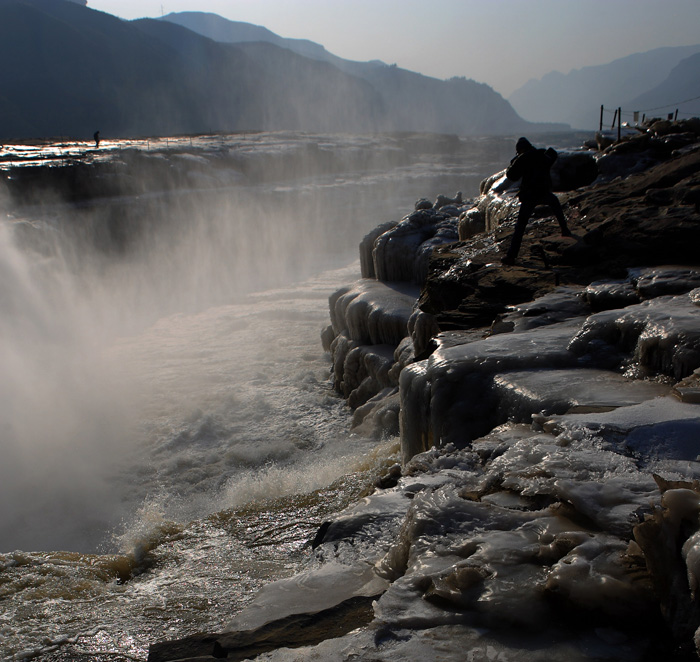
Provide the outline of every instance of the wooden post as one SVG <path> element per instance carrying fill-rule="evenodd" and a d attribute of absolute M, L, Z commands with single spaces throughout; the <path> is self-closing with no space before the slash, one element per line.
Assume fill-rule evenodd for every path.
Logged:
<path fill-rule="evenodd" d="M 678 109 L 676 109 L 675 112 L 674 121 L 677 121 L 678 115 Z"/>
<path fill-rule="evenodd" d="M 619 107 L 618 110 L 618 141 L 620 141 L 621 137 L 621 107 Z"/>
<path fill-rule="evenodd" d="M 618 114 L 618 110 L 616 108 L 612 122 L 611 129 L 614 129 Z"/>
<path fill-rule="evenodd" d="M 601 105 L 600 110 L 599 130 L 600 131 L 602 131 L 603 123 L 604 107 L 605 106 Z"/>

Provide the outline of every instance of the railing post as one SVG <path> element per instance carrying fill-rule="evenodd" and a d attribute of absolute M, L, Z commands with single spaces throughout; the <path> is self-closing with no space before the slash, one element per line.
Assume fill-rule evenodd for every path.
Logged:
<path fill-rule="evenodd" d="M 621 137 L 621 107 L 619 107 L 618 110 L 618 141 L 620 141 Z"/>

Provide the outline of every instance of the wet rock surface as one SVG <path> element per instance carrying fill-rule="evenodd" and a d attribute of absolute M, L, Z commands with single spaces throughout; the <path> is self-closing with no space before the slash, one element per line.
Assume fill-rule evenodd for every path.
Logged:
<path fill-rule="evenodd" d="M 360 592 L 372 605 L 352 627 L 305 640 L 300 633 L 263 651 L 255 648 L 256 628 L 217 635 L 217 649 L 203 655 L 227 652 L 232 659 L 248 650 L 254 659 L 281 662 L 312 659 L 371 661 L 443 659 L 608 660 L 697 659 L 700 640 L 700 403 L 700 261 L 698 257 L 700 157 L 694 125 L 663 126 L 657 131 L 608 146 L 598 157 L 600 179 L 561 196 L 574 238 L 558 238 L 555 220 L 544 215 L 531 221 L 516 266 L 501 265 L 514 220 L 512 194 L 493 177 L 469 209 L 420 201 L 415 214 L 435 219 L 435 228 L 416 231 L 416 218 L 385 226 L 363 242 L 363 276 L 372 280 L 383 269 L 410 282 L 423 282 L 422 289 L 400 302 L 404 339 L 396 339 L 395 298 L 369 285 L 354 285 L 331 297 L 333 324 L 324 333 L 324 344 L 333 353 L 335 386 L 349 399 L 370 385 L 358 401 L 356 425 L 382 434 L 381 414 L 389 425 L 400 421 L 401 463 L 393 465 L 372 494 L 320 529 L 307 575 L 316 578 L 316 591 L 297 592 L 310 584 L 302 577 L 291 592 L 294 618 L 345 605 L 360 583 L 344 581 L 350 568 L 371 567 L 378 584 Z M 489 212 L 483 228 L 463 240 L 430 246 L 427 273 L 417 278 L 406 266 L 426 254 L 415 237 L 431 243 L 445 214 L 463 224 L 472 210 L 472 231 L 477 213 Z M 352 330 L 380 326 L 383 300 L 393 337 L 378 345 Z M 269 586 L 266 600 L 289 605 L 290 583 Z M 348 315 L 341 301 L 361 296 L 368 300 Z M 267 626 L 284 627 L 291 615 L 284 608 Z M 256 615 L 243 611 L 240 622 Z"/>
<path fill-rule="evenodd" d="M 670 264 L 689 265 L 698 263 L 696 247 L 700 238 L 700 214 L 697 197 L 700 193 L 700 144 L 688 153 L 622 180 L 606 183 L 563 196 L 565 211 L 573 234 L 572 238 L 559 237 L 557 225 L 551 217 L 536 218 L 529 224 L 516 266 L 504 266 L 499 263 L 507 248 L 515 214 L 490 235 L 479 235 L 470 240 L 436 248 L 431 258 L 427 280 L 421 296 L 420 309 L 435 315 L 442 329 L 488 325 L 509 306 L 531 300 L 561 285 L 588 285 L 595 280 L 625 278 L 629 268 Z"/>

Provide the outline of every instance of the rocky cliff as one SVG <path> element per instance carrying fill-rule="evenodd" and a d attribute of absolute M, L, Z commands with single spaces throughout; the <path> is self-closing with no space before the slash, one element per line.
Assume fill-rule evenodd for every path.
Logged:
<path fill-rule="evenodd" d="M 623 142 L 560 156 L 556 180 L 574 237 L 555 237 L 556 222 L 546 215 L 531 221 L 518 265 L 500 265 L 513 221 L 513 192 L 500 173 L 484 181 L 480 198 L 466 202 L 459 197 L 418 202 L 413 213 L 370 234 L 361 245 L 363 278 L 331 296 L 331 325 L 323 334 L 324 345 L 332 352 L 334 383 L 355 410 L 355 426 L 367 434 L 400 434 L 401 459 L 378 484 L 374 493 L 320 528 L 307 572 L 271 585 L 222 633 L 153 647 L 150 659 L 381 660 L 469 659 L 606 660 L 696 659 L 700 635 L 700 462 L 700 263 L 696 254 L 700 229 L 700 122 L 658 123 Z"/>

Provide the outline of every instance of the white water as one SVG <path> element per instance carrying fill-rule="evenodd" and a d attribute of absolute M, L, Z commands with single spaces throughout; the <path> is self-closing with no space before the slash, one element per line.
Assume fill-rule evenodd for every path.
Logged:
<path fill-rule="evenodd" d="M 341 478 L 371 468 L 375 443 L 348 434 L 348 409 L 331 389 L 319 334 L 328 321 L 327 295 L 357 276 L 357 245 L 364 234 L 383 221 L 397 219 L 412 210 L 414 199 L 462 191 L 474 196 L 479 180 L 494 169 L 490 162 L 474 163 L 469 150 L 447 156 L 418 150 L 392 139 L 261 135 L 245 147 L 247 158 L 283 154 L 310 143 L 342 156 L 344 150 L 367 150 L 366 169 L 272 180 L 214 190 L 187 190 L 70 206 L 51 200 L 33 207 L 15 208 L 6 199 L 0 233 L 0 349 L 4 375 L 0 389 L 0 568 L 3 581 L 0 608 L 1 657 L 12 659 L 57 655 L 69 644 L 78 650 L 116 652 L 142 659 L 149 642 L 223 624 L 265 582 L 294 571 L 304 545 L 327 514 L 345 505 L 369 478 Z M 408 152 L 395 167 L 387 167 L 387 156 L 400 148 Z M 506 143 L 493 142 L 496 155 Z"/>

